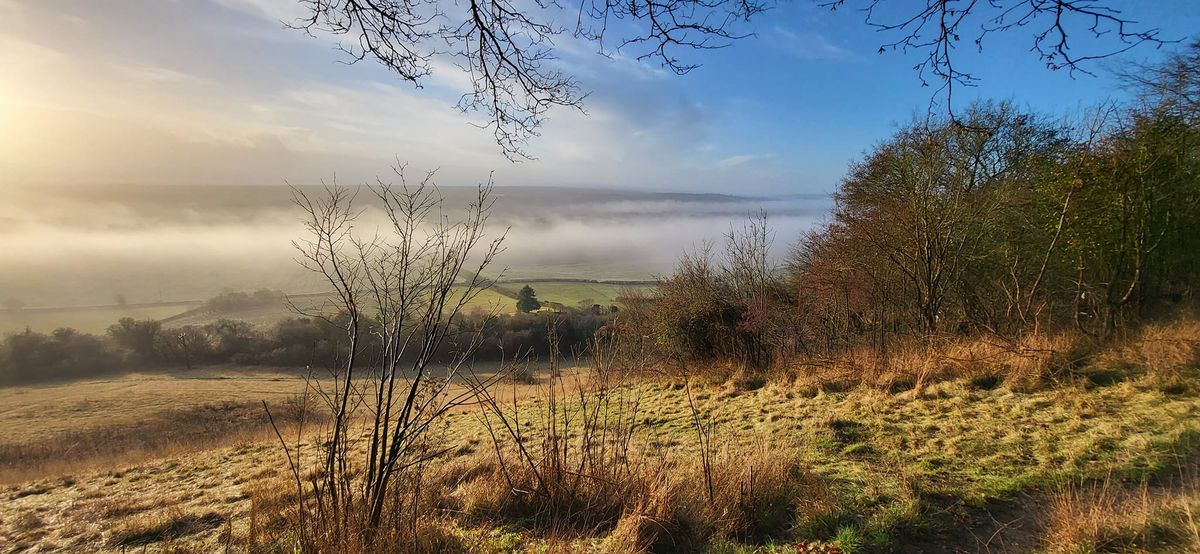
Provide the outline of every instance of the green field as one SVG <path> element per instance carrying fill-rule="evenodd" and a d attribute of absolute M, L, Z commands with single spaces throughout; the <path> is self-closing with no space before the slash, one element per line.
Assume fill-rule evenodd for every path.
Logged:
<path fill-rule="evenodd" d="M 207 324 L 222 318 L 246 321 L 255 325 L 267 326 L 287 317 L 300 317 L 305 314 L 318 313 L 327 313 L 336 309 L 331 295 L 322 294 L 290 295 L 287 302 L 254 307 L 233 312 L 215 313 L 198 309 L 185 313 L 179 314 L 163 321 L 169 326 L 200 325 Z M 491 310 L 495 309 L 502 313 L 515 312 L 515 304 L 511 299 L 493 290 L 485 290 L 467 304 L 466 312 L 474 309 Z"/>
<path fill-rule="evenodd" d="M 616 304 L 617 297 L 626 289 L 648 289 L 651 285 L 631 285 L 607 283 L 561 281 L 545 282 L 534 281 L 530 282 L 514 281 L 501 284 L 497 287 L 513 294 L 523 286 L 527 285 L 533 288 L 539 300 L 543 302 L 554 302 L 562 304 L 567 307 L 575 307 L 583 303 L 588 305 L 597 304 L 605 306 Z"/>
<path fill-rule="evenodd" d="M 102 333 L 110 325 L 122 317 L 132 317 L 138 319 L 161 319 L 173 316 L 195 308 L 199 302 L 181 302 L 146 305 L 82 307 L 70 308 L 30 308 L 19 310 L 0 310 L 0 335 L 20 332 L 27 328 L 39 332 L 49 332 L 62 327 L 70 327 L 86 333 Z"/>
<path fill-rule="evenodd" d="M 324 294 L 300 294 L 289 296 L 289 302 L 252 307 L 232 312 L 214 313 L 200 309 L 202 302 L 198 301 L 120 306 L 29 308 L 18 310 L 0 310 L 0 335 L 20 332 L 27 328 L 39 332 L 49 332 L 67 326 L 83 332 L 101 334 L 113 323 L 122 317 L 162 320 L 166 326 L 203 325 L 222 318 L 242 320 L 260 326 L 270 325 L 284 318 L 298 316 L 297 308 L 305 312 L 327 311 L 331 305 L 329 296 Z M 468 305 L 467 310 L 479 309 L 501 313 L 513 313 L 515 309 L 515 292 L 527 283 L 534 288 L 540 300 L 575 307 L 581 304 L 612 305 L 624 289 L 648 289 L 649 285 L 626 285 L 607 283 L 564 281 L 535 281 L 529 282 L 506 282 L 483 292 Z"/>

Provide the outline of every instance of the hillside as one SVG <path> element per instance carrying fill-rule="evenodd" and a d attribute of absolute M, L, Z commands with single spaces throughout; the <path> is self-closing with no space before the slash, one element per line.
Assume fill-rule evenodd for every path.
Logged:
<path fill-rule="evenodd" d="M 502 500 L 491 436 L 476 407 L 450 414 L 435 439 L 456 446 L 427 471 L 434 509 L 427 521 L 443 548 L 476 552 L 561 551 L 624 552 L 624 545 L 673 541 L 711 552 L 973 552 L 1186 552 L 1200 545 L 1192 517 L 1200 506 L 1200 397 L 1193 381 L 1200 370 L 1200 341 L 1179 334 L 1195 327 L 1184 325 L 1148 334 L 1149 339 L 1096 353 L 1089 365 L 1040 383 L 1010 376 L 995 380 L 1000 359 L 952 363 L 919 388 L 904 385 L 904 367 L 893 365 L 893 386 L 841 384 L 795 372 L 753 382 L 714 367 L 690 381 L 644 375 L 591 389 L 595 369 L 573 370 L 561 381 L 539 372 L 538 383 L 514 388 L 511 417 L 524 421 L 532 439 L 544 430 L 546 413 L 560 413 L 574 437 L 582 407 L 608 397 L 605 427 L 628 430 L 633 441 L 622 458 L 637 467 L 627 499 L 600 485 L 579 494 L 621 509 L 581 507 L 598 519 L 569 535 L 547 534 L 535 517 Z M 289 475 L 282 449 L 254 400 L 267 399 L 288 437 L 304 382 L 297 374 L 245 373 L 228 369 L 0 390 L 0 422 L 22 420 L 28 432 L 0 435 L 0 473 L 7 482 L 0 534 L 18 553 L 66 549 L 115 552 L 131 547 L 182 552 L 276 548 L 287 541 Z M 68 439 L 80 445 L 133 444 L 125 453 L 82 448 L 73 463 L 29 456 Z M 706 451 L 711 458 L 720 513 L 710 513 L 695 485 Z M 705 413 L 704 428 L 716 443 L 698 443 L 693 413 Z M 1148 369 L 1166 364 L 1185 381 L 1163 381 Z M 181 423 L 200 419 L 208 429 L 239 429 L 223 437 Z M 553 391 L 580 388 L 557 404 L 547 404 Z M 635 510 L 645 519 L 605 519 Z M 177 439 L 163 443 L 156 437 L 169 428 Z M 1165 335 L 1179 348 L 1155 349 Z M 299 452 L 318 452 L 305 438 Z M 508 385 L 497 385 L 501 397 L 509 396 Z"/>

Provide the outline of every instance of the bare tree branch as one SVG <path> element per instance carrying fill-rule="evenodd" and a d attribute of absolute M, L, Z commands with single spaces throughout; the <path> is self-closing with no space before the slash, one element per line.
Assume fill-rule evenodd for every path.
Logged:
<path fill-rule="evenodd" d="M 477 126 L 490 129 L 503 154 L 512 161 L 534 158 L 525 149 L 556 106 L 581 110 L 587 94 L 556 59 L 554 39 L 569 30 L 558 22 L 565 7 L 556 0 L 468 0 L 460 4 L 433 0 L 299 0 L 307 15 L 287 25 L 310 34 L 325 33 L 344 38 L 339 46 L 351 64 L 371 57 L 419 88 L 434 70 L 435 58 L 448 58 L 470 77 L 471 89 L 462 95 L 456 106 L 465 113 L 481 113 L 486 120 Z M 1145 44 L 1159 46 L 1173 41 L 1163 38 L 1158 29 L 1141 27 L 1106 0 L 926 0 L 902 5 L 874 0 L 814 0 L 818 6 L 835 10 L 851 4 L 863 12 L 865 24 L 888 37 L 878 51 L 918 52 L 924 55 L 914 67 L 923 86 L 938 86 L 931 96 L 930 111 L 941 102 L 954 121 L 952 103 L 955 87 L 976 85 L 975 73 L 957 64 L 956 49 L 965 38 L 980 51 L 987 36 L 1026 30 L 1032 37 L 1031 51 L 1051 69 L 1088 74 L 1087 62 L 1112 56 Z M 724 48 L 752 34 L 749 22 L 776 6 L 777 0 L 579 0 L 572 35 L 596 43 L 601 56 L 628 53 L 639 61 L 654 61 L 679 75 L 700 67 L 688 52 Z M 1091 38 L 1092 51 L 1075 50 L 1080 35 Z"/>
<path fill-rule="evenodd" d="M 994 34 L 1009 33 L 1024 29 L 1031 33 L 1031 50 L 1049 69 L 1091 75 L 1086 63 L 1120 54 L 1147 43 L 1156 47 L 1178 41 L 1163 38 L 1158 28 L 1143 28 L 1105 0 L 926 0 L 914 11 L 905 10 L 898 16 L 884 15 L 884 3 L 880 0 L 829 0 L 818 4 L 833 11 L 848 4 L 860 4 L 866 25 L 891 37 L 879 47 L 879 54 L 893 51 L 921 53 L 924 57 L 913 67 L 923 86 L 938 84 L 929 104 L 931 112 L 941 100 L 946 112 L 956 121 L 952 104 L 955 86 L 974 86 L 979 82 L 974 73 L 957 65 L 955 55 L 958 44 L 965 38 L 972 41 L 977 51 L 982 51 L 985 39 Z M 1091 53 L 1078 53 L 1071 47 L 1078 43 L 1078 35 L 1104 41 Z"/>

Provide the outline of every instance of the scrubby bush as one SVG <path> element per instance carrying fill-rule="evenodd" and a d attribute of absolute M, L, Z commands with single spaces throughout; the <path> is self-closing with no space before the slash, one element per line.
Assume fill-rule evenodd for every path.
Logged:
<path fill-rule="evenodd" d="M 243 321 L 223 318 L 208 324 L 165 328 L 160 321 L 123 318 L 109 327 L 105 337 L 65 329 L 46 334 L 27 331 L 6 336 L 0 344 L 0 383 L 32 382 L 64 378 L 82 378 L 111 372 L 160 367 L 192 367 L 209 364 L 226 364 L 324 368 L 335 367 L 348 346 L 345 330 L 347 315 L 342 314 L 329 318 L 286 318 L 264 329 Z M 583 354 L 595 333 L 614 318 L 608 310 L 566 309 L 558 313 L 504 314 L 494 317 L 481 312 L 461 316 L 452 322 L 453 331 L 435 354 L 446 361 L 467 341 L 479 340 L 481 345 L 474 354 L 476 360 L 497 361 L 517 356 L 545 359 L 551 356 L 549 334 L 552 327 L 557 335 L 555 355 L 567 359 Z M 359 343 L 360 356 L 379 356 L 382 346 L 371 331 L 379 324 L 364 316 L 359 320 L 365 332 Z"/>
<path fill-rule="evenodd" d="M 660 281 L 650 311 L 651 326 L 657 347 L 666 358 L 680 362 L 728 360 L 753 369 L 766 368 L 792 345 L 788 331 L 792 301 L 782 279 L 783 274 L 771 261 L 769 251 L 771 240 L 765 213 L 750 221 L 744 228 L 727 234 L 723 251 L 718 256 L 710 246 L 683 256 L 675 272 Z"/>
<path fill-rule="evenodd" d="M 202 311 L 218 314 L 227 314 L 259 307 L 272 306 L 277 306 L 283 303 L 286 297 L 282 291 L 267 289 L 260 289 L 252 293 L 238 292 L 225 292 L 205 301 L 201 307 Z"/>
<path fill-rule="evenodd" d="M 9 335 L 0 344 L 0 384 L 24 383 L 74 377 L 82 375 L 107 372 L 122 367 L 122 357 L 110 344 L 98 337 L 67 328 L 60 328 L 49 334 L 37 333 L 27 329 L 23 332 Z"/>

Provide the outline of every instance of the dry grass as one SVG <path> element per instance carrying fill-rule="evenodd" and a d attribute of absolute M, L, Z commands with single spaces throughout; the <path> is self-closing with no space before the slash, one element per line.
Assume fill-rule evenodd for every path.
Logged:
<path fill-rule="evenodd" d="M 0 483 L 11 483 L 75 473 L 94 468 L 110 468 L 153 459 L 247 442 L 264 440 L 274 435 L 261 404 L 222 402 L 157 413 L 141 421 L 65 432 L 48 437 L 16 443 L 0 443 Z M 310 420 L 317 418 L 316 414 L 301 414 L 299 399 L 288 399 L 274 409 L 277 424 L 289 428 L 304 418 Z"/>
<path fill-rule="evenodd" d="M 48 437 L 63 433 L 142 421 L 166 411 L 192 408 L 216 402 L 257 403 L 264 399 L 273 405 L 305 391 L 305 380 L 302 372 L 286 372 L 237 367 L 213 367 L 193 370 L 176 370 L 79 381 L 71 383 L 0 387 L 0 443 L 27 442 L 33 437 Z M 333 383 L 322 378 L 321 383 L 327 387 Z"/>
<path fill-rule="evenodd" d="M 1200 319 L 1189 319 L 1163 324 L 1149 325 L 1143 329 L 1137 343 L 1138 356 L 1134 363 L 1139 362 L 1150 372 L 1162 376 L 1171 375 L 1182 369 L 1200 367 Z"/>
<path fill-rule="evenodd" d="M 1132 337 L 1098 355 L 1097 364 L 1111 371 L 1141 376 L 1142 380 L 1174 395 L 1196 390 L 1195 379 L 1200 369 L 1200 318 L 1182 318 L 1174 321 L 1146 325 Z"/>
<path fill-rule="evenodd" d="M 1030 334 L 1015 342 L 991 336 L 965 338 L 942 337 L 904 342 L 890 346 L 882 357 L 869 347 L 857 347 L 833 356 L 796 359 L 773 373 L 773 379 L 803 390 L 821 390 L 827 392 L 839 392 L 859 387 L 866 387 L 893 392 L 914 390 L 919 394 L 930 385 L 944 381 L 967 380 L 973 387 L 988 389 L 1003 385 L 1011 390 L 1022 391 L 1038 390 L 1087 360 L 1095 347 L 1090 341 L 1071 331 L 1057 334 Z"/>
<path fill-rule="evenodd" d="M 270 482 L 272 472 L 263 470 L 282 467 L 282 455 L 276 446 L 266 443 L 220 448 L 209 451 L 175 455 L 165 460 L 141 462 L 133 466 L 111 471 L 83 472 L 68 480 L 45 480 L 9 487 L 0 501 L 0 543 L 23 543 L 48 551 L 116 552 L 127 550 L 138 551 L 149 545 L 149 552 L 211 552 L 224 550 L 229 530 L 238 542 L 245 537 L 250 503 L 249 491 L 257 484 Z M 37 514 L 43 523 L 37 530 L 16 529 L 12 515 L 23 513 Z M 130 544 L 146 540 L 145 545 L 135 547 Z M 219 516 L 225 524 L 219 524 L 213 515 Z"/>
<path fill-rule="evenodd" d="M 1051 496 L 1043 538 L 1047 553 L 1155 552 L 1200 552 L 1200 534 L 1195 517 L 1196 511 L 1200 506 L 1200 496 L 1194 482 L 1167 488 L 1151 487 L 1147 485 L 1132 489 L 1107 477 L 1104 481 L 1065 486 Z"/>
<path fill-rule="evenodd" d="M 823 509 L 823 501 L 831 497 L 830 486 L 803 463 L 797 450 L 760 448 L 749 452 L 728 452 L 717 458 L 714 468 L 714 488 L 711 500 L 693 485 L 677 493 L 684 497 L 676 501 L 682 506 L 691 506 L 690 510 L 717 535 L 756 544 L 777 537 L 799 518 L 815 515 L 809 511 Z M 698 469 L 693 465 L 683 471 L 685 482 L 694 482 L 694 475 L 687 474 Z"/>
<path fill-rule="evenodd" d="M 97 517 L 104 519 L 118 518 L 166 507 L 165 498 L 132 498 L 121 496 L 115 497 L 103 497 L 89 506 L 89 510 Z"/>
<path fill-rule="evenodd" d="M 473 413 L 452 416 L 447 441 L 476 447 L 456 451 L 432 464 L 424 475 L 418 520 L 404 536 L 387 538 L 403 550 L 505 552 L 516 550 L 630 552 L 700 549 L 721 541 L 755 544 L 776 539 L 886 545 L 898 529 L 913 528 L 926 513 L 945 514 L 946 507 L 926 508 L 928 498 L 960 497 L 969 502 L 1011 494 L 1059 475 L 1092 475 L 1104 468 L 1142 468 L 1189 422 L 1200 407 L 1191 399 L 1138 390 L 1130 383 L 1092 390 L 1052 391 L 1015 395 L 1004 390 L 976 391 L 956 383 L 934 383 L 921 396 L 868 389 L 807 397 L 775 384 L 730 396 L 718 385 L 697 390 L 699 408 L 712 415 L 718 436 L 728 444 L 715 458 L 713 502 L 703 487 L 684 391 L 665 385 L 635 385 L 645 392 L 638 422 L 644 442 L 633 459 L 646 461 L 633 472 L 605 469 L 604 475 L 626 475 L 620 482 L 596 482 L 577 489 L 579 497 L 537 498 L 526 474 L 512 473 L 514 487 L 504 478 Z M 218 552 L 231 542 L 235 551 L 288 549 L 295 544 L 295 491 L 277 444 L 269 442 L 176 457 L 115 472 L 77 475 L 74 482 L 42 481 L 12 488 L 0 516 L 0 539 L 89 551 L 119 550 L 108 537 L 120 525 L 159 513 L 163 506 L 180 506 L 182 516 L 202 516 L 211 511 L 228 518 L 228 523 L 171 539 L 172 547 Z M 46 524 L 36 532 L 10 528 L 22 513 L 35 513 Z M 527 416 L 546 408 L 526 399 L 520 403 Z M 307 444 L 306 457 L 318 451 Z"/>
<path fill-rule="evenodd" d="M 711 419 L 719 445 L 712 462 L 712 494 L 706 489 L 686 391 L 668 382 L 628 382 L 620 393 L 639 402 L 636 412 L 615 413 L 618 419 L 634 426 L 637 438 L 626 456 L 593 456 L 581 467 L 577 449 L 565 457 L 558 473 L 539 468 L 554 483 L 543 491 L 507 445 L 508 472 L 499 463 L 477 412 L 452 414 L 446 421 L 445 442 L 456 447 L 412 479 L 397 481 L 398 491 L 418 491 L 402 526 L 396 513 L 371 545 L 339 541 L 335 548 L 346 551 L 603 552 L 689 551 L 793 541 L 822 548 L 834 543 L 891 552 L 913 537 L 938 536 L 940 521 L 958 521 L 993 501 L 1053 489 L 1045 508 L 1043 546 L 1054 552 L 1144 549 L 1184 552 L 1200 547 L 1194 517 L 1200 510 L 1195 478 L 1182 485 L 1129 486 L 1172 471 L 1172 450 L 1195 436 L 1200 400 L 1141 379 L 1123 379 L 1102 385 L 1073 378 L 1121 359 L 1186 375 L 1195 351 L 1175 343 L 1194 334 L 1195 326 L 1169 324 L 1133 338 L 1118 353 L 1100 352 L 1082 369 L 1076 361 L 1093 346 L 1070 335 L 1030 337 L 1016 345 L 980 340 L 950 340 L 924 347 L 896 348 L 885 361 L 860 351 L 791 381 L 752 382 L 758 376 L 728 369 L 710 384 L 695 380 L 695 406 Z M 128 548 L 258 551 L 291 550 L 297 543 L 297 492 L 274 440 L 231 447 L 183 432 L 169 458 L 114 471 L 96 471 L 101 465 L 129 463 L 95 457 L 69 480 L 43 479 L 9 487 L 0 510 L 0 542 L 59 550 L 112 551 Z M 147 427 L 89 423 L 99 441 L 123 428 L 129 437 L 194 424 L 228 430 L 248 426 L 244 403 L 233 402 L 227 410 L 169 412 L 148 418 Z M 526 444 L 532 448 L 552 437 L 545 433 L 546 397 L 532 392 L 546 388 L 511 384 Z M 579 445 L 579 403 L 597 396 L 562 395 L 555 419 L 575 422 L 559 435 Z M 302 454 L 311 459 L 320 449 L 305 441 Z M 567 388 L 587 381 L 574 375 Z M 1085 483 L 1059 489 L 1060 482 Z"/>
<path fill-rule="evenodd" d="M 96 469 L 107 469 L 161 458 L 268 439 L 274 436 L 260 402 L 266 399 L 277 419 L 284 426 L 297 419 L 297 398 L 306 391 L 306 379 L 298 374 L 225 367 L 147 374 L 131 374 L 117 378 L 57 384 L 0 388 L 0 484 L 41 479 Z M 522 400 L 530 395 L 532 386 L 514 384 L 512 392 Z M 331 389 L 332 381 L 318 378 L 312 385 Z"/>
<path fill-rule="evenodd" d="M 415 499 L 418 503 L 411 519 L 400 521 L 401 513 L 387 512 L 382 516 L 384 524 L 367 538 L 365 533 L 345 536 L 306 533 L 301 541 L 299 499 L 294 480 L 278 478 L 258 482 L 249 487 L 250 508 L 244 518 L 246 525 L 244 533 L 231 535 L 230 542 L 252 552 L 289 551 L 303 543 L 309 551 L 349 553 L 394 552 L 435 553 L 469 551 L 466 539 L 453 521 L 443 516 L 448 504 L 446 494 L 453 489 L 446 485 L 456 476 L 451 468 L 463 468 L 462 463 L 453 463 L 446 467 L 437 467 L 422 477 L 423 483 L 407 481 L 394 484 L 395 494 L 406 494 L 416 490 Z M 356 520 L 367 520 L 362 505 L 352 504 L 346 517 Z M 306 506 L 313 507 L 311 499 L 306 493 Z M 305 517 L 319 517 L 311 509 Z"/>
<path fill-rule="evenodd" d="M 698 459 L 691 457 L 662 460 L 658 463 L 641 465 L 637 472 L 605 471 L 615 479 L 581 481 L 571 496 L 539 494 L 530 473 L 511 470 L 506 474 L 492 457 L 472 456 L 444 466 L 430 481 L 431 488 L 450 491 L 440 498 L 431 499 L 431 504 L 476 524 L 504 524 L 522 528 L 547 541 L 570 537 L 602 537 L 603 552 L 687 551 L 701 548 L 715 537 L 757 543 L 784 534 L 799 514 L 826 508 L 819 500 L 831 498 L 828 486 L 822 478 L 804 469 L 796 450 L 727 451 L 714 466 L 713 497 L 709 499 Z"/>
<path fill-rule="evenodd" d="M 112 531 L 109 540 L 110 545 L 123 547 L 136 546 L 173 540 L 193 534 L 214 529 L 225 523 L 225 518 L 216 512 L 196 513 L 187 512 L 177 507 L 165 510 L 145 513 L 130 516 L 118 522 Z"/>

